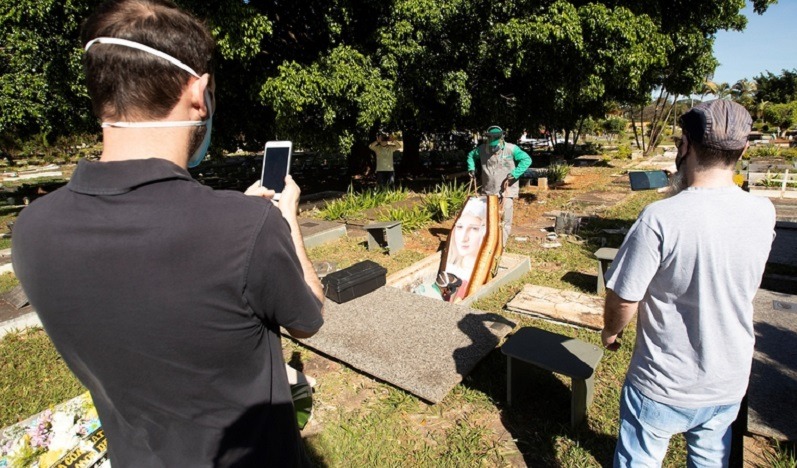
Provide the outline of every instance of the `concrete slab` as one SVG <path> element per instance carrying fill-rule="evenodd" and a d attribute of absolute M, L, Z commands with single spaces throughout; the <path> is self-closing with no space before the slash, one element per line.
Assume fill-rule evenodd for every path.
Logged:
<path fill-rule="evenodd" d="M 782 227 L 776 226 L 774 239 L 768 260 L 769 263 L 792 266 L 797 268 L 797 228 Z"/>
<path fill-rule="evenodd" d="M 528 284 L 506 305 L 507 309 L 513 312 L 543 317 L 551 320 L 563 322 L 597 330 L 603 329 L 603 298 L 587 294 Z"/>
<path fill-rule="evenodd" d="M 26 309 L 22 309 L 23 315 L 16 316 L 12 318 L 4 320 L 0 322 L 0 340 L 8 333 L 32 327 L 41 327 L 42 324 L 37 314 L 28 307 Z"/>
<path fill-rule="evenodd" d="M 297 340 L 302 344 L 343 362 L 365 373 L 403 389 L 431 403 L 438 403 L 458 383 L 514 328 L 515 324 L 501 316 L 413 294 L 391 287 L 383 287 L 371 293 L 343 304 L 337 304 L 331 301 L 325 302 L 325 324 L 319 333 L 309 339 Z"/>
<path fill-rule="evenodd" d="M 305 247 L 309 249 L 330 242 L 334 241 L 342 237 L 346 236 L 347 233 L 345 225 L 333 222 L 315 219 L 305 218 L 299 217 L 299 225 L 304 241 Z"/>
<path fill-rule="evenodd" d="M 797 419 L 794 412 L 795 400 L 797 393 L 797 295 L 778 293 L 760 289 L 754 301 L 754 323 L 756 338 L 756 344 L 748 392 L 748 432 L 781 440 L 797 441 Z"/>
<path fill-rule="evenodd" d="M 592 191 L 577 195 L 572 200 L 571 202 L 590 206 L 592 210 L 596 210 L 600 208 L 607 208 L 620 203 L 632 194 L 629 192 L 607 191 Z"/>

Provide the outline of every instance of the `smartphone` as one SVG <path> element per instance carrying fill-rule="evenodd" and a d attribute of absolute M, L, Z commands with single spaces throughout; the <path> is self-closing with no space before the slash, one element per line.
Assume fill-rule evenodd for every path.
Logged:
<path fill-rule="evenodd" d="M 635 191 L 640 190 L 656 189 L 665 187 L 670 183 L 667 174 L 661 170 L 656 170 L 654 171 L 632 171 L 628 173 L 629 175 L 631 190 Z"/>
<path fill-rule="evenodd" d="M 292 141 L 268 141 L 265 146 L 261 178 L 261 186 L 275 191 L 274 200 L 279 200 L 282 192 L 285 186 L 285 178 L 289 173 L 290 163 L 292 151 Z"/>

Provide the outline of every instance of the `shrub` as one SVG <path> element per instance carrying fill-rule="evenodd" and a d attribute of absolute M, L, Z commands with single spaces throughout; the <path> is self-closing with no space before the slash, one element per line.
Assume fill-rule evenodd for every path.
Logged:
<path fill-rule="evenodd" d="M 618 146 L 617 153 L 617 158 L 620 159 L 630 159 L 632 155 L 632 151 L 629 145 L 627 144 L 621 144 Z"/>
<path fill-rule="evenodd" d="M 347 194 L 341 198 L 325 204 L 324 208 L 320 210 L 320 214 L 323 219 L 331 221 L 356 217 L 359 213 L 372 208 L 404 200 L 408 195 L 407 189 L 400 187 L 395 190 L 386 189 L 384 188 L 370 189 L 360 193 L 355 193 L 352 186 L 350 184 Z"/>
<path fill-rule="evenodd" d="M 772 145 L 765 145 L 763 146 L 758 146 L 748 150 L 747 155 L 748 158 L 771 157 L 777 157 L 781 156 L 782 149 L 780 147 Z"/>
<path fill-rule="evenodd" d="M 421 205 L 415 205 L 411 208 L 398 208 L 383 210 L 379 216 L 379 221 L 400 221 L 402 224 L 402 231 L 406 233 L 421 229 L 432 221 L 432 214 Z"/>
<path fill-rule="evenodd" d="M 570 173 L 571 166 L 563 163 L 557 163 L 549 166 L 545 171 L 545 177 L 547 177 L 549 185 L 556 182 L 564 181 L 565 177 Z"/>
<path fill-rule="evenodd" d="M 437 184 L 433 193 L 426 194 L 423 198 L 423 206 L 431 215 L 433 220 L 441 221 L 449 218 L 459 211 L 464 205 L 469 193 L 468 184 L 457 184 L 456 182 Z"/>

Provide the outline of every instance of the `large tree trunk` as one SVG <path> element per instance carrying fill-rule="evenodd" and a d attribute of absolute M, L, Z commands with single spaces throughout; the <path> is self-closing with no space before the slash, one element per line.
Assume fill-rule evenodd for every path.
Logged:
<path fill-rule="evenodd" d="M 367 145 L 358 142 L 353 145 L 350 156 L 348 160 L 349 166 L 349 175 L 353 177 L 358 175 L 363 176 L 373 173 L 375 169 L 375 154 L 369 149 Z"/>
<path fill-rule="evenodd" d="M 420 147 L 421 137 L 420 133 L 412 129 L 405 129 L 403 132 L 403 144 L 402 167 L 402 172 L 413 175 L 417 175 L 421 172 L 420 151 Z"/>

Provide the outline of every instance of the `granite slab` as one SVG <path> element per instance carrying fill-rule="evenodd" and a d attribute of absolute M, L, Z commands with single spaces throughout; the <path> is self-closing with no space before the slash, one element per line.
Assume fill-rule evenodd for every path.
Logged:
<path fill-rule="evenodd" d="M 417 295 L 387 286 L 349 302 L 338 304 L 328 300 L 325 304 L 325 324 L 315 336 L 297 341 L 373 377 L 391 384 L 432 403 L 438 403 L 515 327 L 514 323 L 498 315 Z"/>
<path fill-rule="evenodd" d="M 347 235 L 346 226 L 342 224 L 328 221 L 300 217 L 298 221 L 301 234 L 306 248 L 310 249 L 338 239 Z"/>
<path fill-rule="evenodd" d="M 527 284 L 505 307 L 513 312 L 539 316 L 552 320 L 580 326 L 597 330 L 601 330 L 603 326 L 603 304 L 604 300 L 602 297 L 571 291 L 561 290 L 548 287 Z"/>
<path fill-rule="evenodd" d="M 751 433 L 780 440 L 797 441 L 797 418 L 794 410 L 797 392 L 797 295 L 780 293 L 760 289 L 754 300 L 754 325 L 756 342 L 748 391 L 748 415 L 747 428 Z"/>

